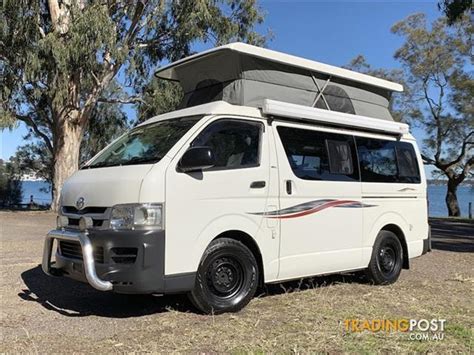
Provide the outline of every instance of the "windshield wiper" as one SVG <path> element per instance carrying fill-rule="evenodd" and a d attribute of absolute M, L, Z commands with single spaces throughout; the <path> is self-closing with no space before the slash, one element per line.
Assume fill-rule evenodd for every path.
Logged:
<path fill-rule="evenodd" d="M 140 164 L 151 163 L 155 163 L 162 159 L 163 157 L 161 156 L 157 156 L 159 157 L 135 157 L 125 161 L 120 162 L 120 165 L 129 165 Z"/>
<path fill-rule="evenodd" d="M 113 162 L 103 162 L 82 167 L 81 169 L 89 169 L 105 167 L 119 166 L 141 164 L 151 163 L 155 163 L 162 159 L 162 155 L 157 157 L 134 157 L 128 160 L 125 160 Z"/>
<path fill-rule="evenodd" d="M 119 165 L 117 162 L 101 162 L 103 163 L 98 163 L 90 165 L 83 166 L 81 169 L 89 169 L 94 168 L 109 167 Z"/>

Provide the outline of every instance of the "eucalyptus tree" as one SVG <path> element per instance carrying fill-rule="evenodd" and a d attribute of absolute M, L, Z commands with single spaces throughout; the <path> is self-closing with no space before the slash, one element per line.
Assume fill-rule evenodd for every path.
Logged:
<path fill-rule="evenodd" d="M 403 37 L 404 42 L 394 55 L 401 63 L 404 71 L 405 83 L 409 91 L 403 115 L 422 128 L 426 134 L 422 151 L 425 162 L 434 166 L 447 178 L 446 204 L 450 216 L 460 216 L 460 210 L 457 198 L 457 187 L 467 178 L 473 175 L 474 163 L 474 84 L 472 68 L 471 46 L 472 26 L 467 17 L 449 27 L 445 18 L 436 19 L 429 27 L 424 14 L 414 14 L 392 26 L 392 32 Z"/>
<path fill-rule="evenodd" d="M 0 122 L 3 127 L 12 127 L 19 121 L 24 122 L 47 149 L 52 158 L 53 209 L 58 208 L 59 192 L 65 180 L 78 168 L 81 142 L 96 105 L 101 102 L 112 104 L 127 104 L 141 102 L 140 90 L 147 83 L 154 68 L 164 61 L 175 60 L 189 54 L 194 43 L 200 41 L 220 44 L 235 40 L 261 44 L 265 38 L 254 31 L 254 27 L 264 20 L 255 0 L 179 0 L 174 1 L 154 0 L 129 1 L 125 0 L 37 0 L 3 0 L 0 15 Z M 103 97 L 103 93 L 116 78 L 122 78 L 121 83 L 128 88 L 115 97 Z"/>
<path fill-rule="evenodd" d="M 438 3 L 438 9 L 444 12 L 448 20 L 448 24 L 451 25 L 458 21 L 462 20 L 463 16 L 467 13 L 472 11 L 472 0 L 440 0 Z"/>

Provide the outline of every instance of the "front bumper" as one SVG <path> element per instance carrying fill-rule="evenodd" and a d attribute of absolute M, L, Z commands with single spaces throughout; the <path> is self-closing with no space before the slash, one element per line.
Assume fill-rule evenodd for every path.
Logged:
<path fill-rule="evenodd" d="M 42 267 L 46 274 L 54 276 L 65 276 L 80 281 L 88 283 L 93 287 L 101 291 L 107 291 L 111 290 L 118 293 L 137 293 L 141 294 L 158 293 L 172 293 L 190 291 L 194 285 L 195 273 L 164 275 L 165 241 L 165 230 L 130 230 L 125 231 L 103 230 L 91 230 L 87 233 L 74 230 L 53 230 L 48 233 L 45 240 Z M 60 242 L 79 243 L 78 248 L 82 255 L 72 257 L 62 251 L 61 245 L 57 250 L 55 257 L 55 262 L 51 262 L 54 240 Z M 125 255 L 123 251 L 130 254 L 129 250 L 133 250 L 133 256 Z M 97 252 L 100 250 L 101 255 L 98 261 Z"/>
<path fill-rule="evenodd" d="M 96 272 L 93 253 L 93 248 L 87 232 L 83 232 L 77 233 L 64 230 L 52 230 L 47 235 L 45 241 L 43 253 L 42 268 L 45 273 L 51 276 L 59 275 L 64 273 L 68 273 L 68 271 L 61 268 L 53 268 L 51 264 L 51 259 L 54 239 L 75 242 L 79 241 L 82 251 L 83 260 L 82 261 L 85 277 L 89 284 L 98 290 L 103 291 L 108 291 L 113 289 L 113 285 L 112 282 L 99 278 Z M 57 253 L 57 261 L 59 256 Z"/>

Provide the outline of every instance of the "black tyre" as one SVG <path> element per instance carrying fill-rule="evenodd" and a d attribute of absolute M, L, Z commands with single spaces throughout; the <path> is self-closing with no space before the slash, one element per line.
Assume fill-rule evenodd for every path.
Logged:
<path fill-rule="evenodd" d="M 195 306 L 204 313 L 215 314 L 238 311 L 248 304 L 254 295 L 258 286 L 258 278 L 259 272 L 257 262 L 253 254 L 245 245 L 238 241 L 226 238 L 220 238 L 212 242 L 207 249 L 202 258 L 198 269 L 194 288 L 189 295 L 190 299 Z"/>
<path fill-rule="evenodd" d="M 371 259 L 366 273 L 370 281 L 377 285 L 385 285 L 393 283 L 399 278 L 403 264 L 403 249 L 399 239 L 395 234 L 389 231 L 382 230 L 379 233 L 374 244 Z"/>

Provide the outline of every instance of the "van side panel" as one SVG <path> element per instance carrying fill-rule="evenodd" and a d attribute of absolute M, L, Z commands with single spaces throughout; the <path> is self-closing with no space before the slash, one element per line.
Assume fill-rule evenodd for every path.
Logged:
<path fill-rule="evenodd" d="M 401 230 L 405 239 L 407 245 L 409 258 L 420 256 L 423 250 L 423 239 L 428 238 L 428 223 L 427 208 L 426 181 L 422 161 L 416 143 L 412 140 L 405 141 L 413 145 L 415 152 L 420 174 L 420 183 L 392 183 L 362 182 L 362 198 L 364 202 L 373 205 L 373 208 L 364 210 L 364 240 L 363 244 L 364 248 L 363 257 L 364 263 L 368 266 L 372 252 L 372 247 L 379 232 L 383 228 L 388 225 L 395 225 Z"/>

